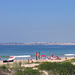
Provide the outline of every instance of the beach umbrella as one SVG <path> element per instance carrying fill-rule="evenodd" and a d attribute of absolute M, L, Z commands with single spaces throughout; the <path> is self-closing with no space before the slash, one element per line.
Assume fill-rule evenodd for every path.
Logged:
<path fill-rule="evenodd" d="M 41 55 L 41 57 L 46 57 L 46 55 Z"/>

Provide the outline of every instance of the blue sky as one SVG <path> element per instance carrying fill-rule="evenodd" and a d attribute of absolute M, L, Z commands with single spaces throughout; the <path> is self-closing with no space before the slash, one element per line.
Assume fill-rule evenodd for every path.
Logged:
<path fill-rule="evenodd" d="M 0 41 L 1 43 L 8 42 L 75 42 L 75 0 L 0 0 Z"/>

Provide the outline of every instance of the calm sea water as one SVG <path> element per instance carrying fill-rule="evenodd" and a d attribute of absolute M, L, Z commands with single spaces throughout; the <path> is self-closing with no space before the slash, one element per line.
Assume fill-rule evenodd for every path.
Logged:
<path fill-rule="evenodd" d="M 68 45 L 70 46 L 66 45 L 52 45 L 48 46 L 38 45 L 39 46 L 35 45 L 30 45 L 32 46 L 26 45 L 0 45 L 0 56 L 11 56 L 24 55 L 34 55 L 37 53 L 35 52 L 40 52 L 40 55 L 44 55 L 49 56 L 53 53 L 56 57 L 57 55 L 61 57 L 65 55 L 63 54 L 75 54 L 75 46 L 73 45 Z"/>

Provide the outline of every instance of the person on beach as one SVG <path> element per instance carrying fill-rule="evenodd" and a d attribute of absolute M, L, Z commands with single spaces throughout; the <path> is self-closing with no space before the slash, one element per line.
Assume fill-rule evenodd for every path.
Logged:
<path fill-rule="evenodd" d="M 53 59 L 53 55 L 54 55 L 53 53 L 50 57 L 51 61 Z"/>
<path fill-rule="evenodd" d="M 58 55 L 56 59 L 59 60 L 59 59 Z"/>
<path fill-rule="evenodd" d="M 30 56 L 30 60 L 32 60 L 32 56 Z"/>
<path fill-rule="evenodd" d="M 0 58 L 1 60 L 1 56 Z"/>
<path fill-rule="evenodd" d="M 67 59 L 67 57 L 64 58 Z"/>
<path fill-rule="evenodd" d="M 31 63 L 33 63 L 32 56 L 30 56 Z"/>
<path fill-rule="evenodd" d="M 37 59 L 37 51 L 36 53 L 36 61 Z"/>
<path fill-rule="evenodd" d="M 40 61 L 40 52 L 38 52 L 38 58 Z"/>
<path fill-rule="evenodd" d="M 27 60 L 29 64 L 29 59 L 27 59 Z"/>
<path fill-rule="evenodd" d="M 53 57 L 49 58 L 52 60 L 53 60 Z"/>
<path fill-rule="evenodd" d="M 75 53 L 74 56 L 75 58 Z"/>
<path fill-rule="evenodd" d="M 54 57 L 54 61 L 56 59 L 55 55 Z"/>

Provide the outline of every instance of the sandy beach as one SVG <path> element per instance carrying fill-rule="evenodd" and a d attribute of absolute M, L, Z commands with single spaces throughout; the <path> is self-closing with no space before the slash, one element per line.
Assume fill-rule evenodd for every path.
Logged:
<path fill-rule="evenodd" d="M 37 60 L 33 59 L 33 63 L 32 64 L 30 60 L 29 63 L 23 64 L 25 62 L 29 62 L 26 60 L 15 60 L 12 62 L 7 62 L 3 63 L 3 61 L 0 61 L 0 65 L 9 64 L 7 63 L 12 64 L 16 62 L 18 62 L 16 63 L 22 62 L 22 66 L 27 67 L 33 67 L 39 65 L 39 63 L 34 63 L 37 62 L 62 62 L 66 60 L 74 59 L 74 57 L 67 57 L 67 59 L 64 58 L 66 57 L 61 57 L 61 60 L 54 60 L 56 59 L 50 60 L 43 59 Z"/>

